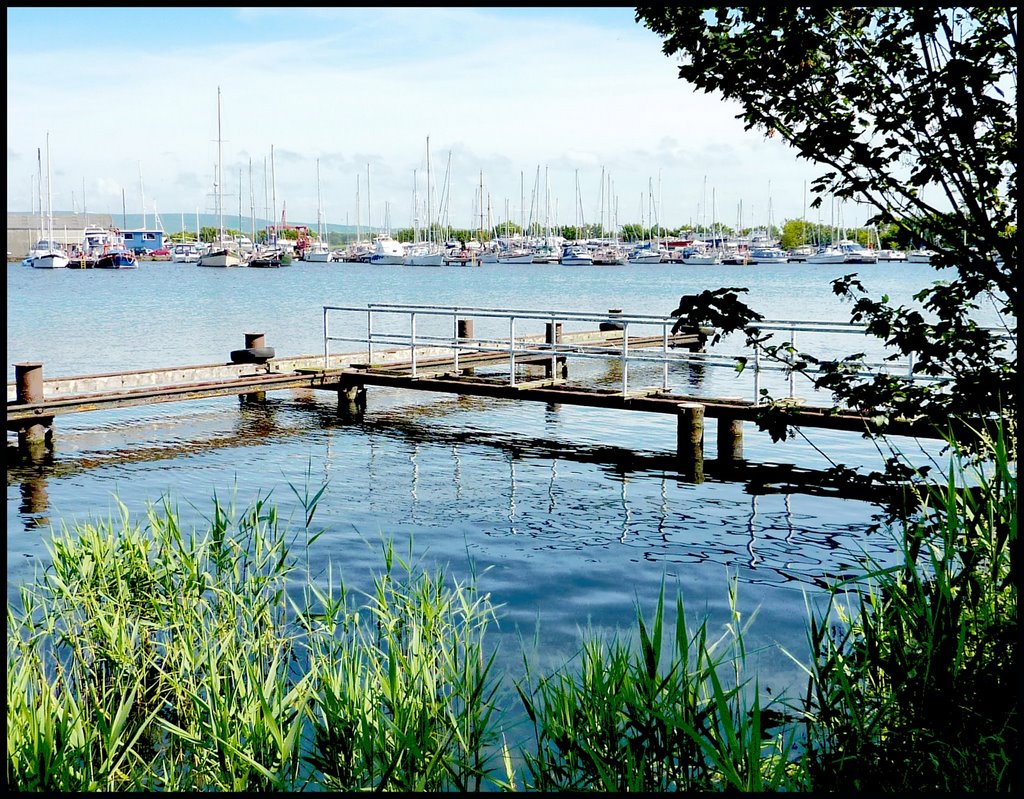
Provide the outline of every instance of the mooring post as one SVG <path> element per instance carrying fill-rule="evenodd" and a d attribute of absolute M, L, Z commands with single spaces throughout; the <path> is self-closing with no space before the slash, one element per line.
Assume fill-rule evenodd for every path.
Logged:
<path fill-rule="evenodd" d="M 347 420 L 358 420 L 364 416 L 367 403 L 366 396 L 367 392 L 365 385 L 359 384 L 341 385 L 338 391 L 338 414 Z"/>
<path fill-rule="evenodd" d="M 265 347 L 265 333 L 257 333 L 252 332 L 244 334 L 245 338 L 245 349 L 254 348 L 261 348 Z"/>
<path fill-rule="evenodd" d="M 562 379 L 567 379 L 568 375 L 567 362 L 564 356 L 559 357 L 555 353 L 552 346 L 552 356 L 549 362 L 545 362 L 544 373 L 546 378 L 551 378 L 554 374 L 557 362 L 562 364 Z M 563 327 L 562 323 L 546 323 L 545 328 L 545 341 L 550 346 L 556 344 L 561 343 L 563 339 Z"/>
<path fill-rule="evenodd" d="M 41 403 L 44 399 L 43 376 L 43 364 L 38 362 L 15 363 L 16 393 L 16 402 L 24 404 Z M 18 447 L 21 454 L 34 461 L 41 460 L 48 445 L 52 444 L 52 416 L 20 427 L 18 431 Z"/>
<path fill-rule="evenodd" d="M 246 349 L 265 348 L 265 333 L 248 332 L 244 334 L 245 346 Z M 266 398 L 266 393 L 261 391 L 238 395 L 240 404 L 244 404 L 254 402 L 263 402 Z"/>
<path fill-rule="evenodd" d="M 677 405 L 677 458 L 680 472 L 684 478 L 695 483 L 702 483 L 704 479 L 703 446 L 705 409 L 701 403 L 684 402 Z"/>
<path fill-rule="evenodd" d="M 474 339 L 474 321 L 471 319 L 457 319 L 457 336 L 460 344 L 464 341 Z M 460 367 L 459 372 L 466 375 L 474 375 L 475 369 L 471 367 L 465 368 Z"/>

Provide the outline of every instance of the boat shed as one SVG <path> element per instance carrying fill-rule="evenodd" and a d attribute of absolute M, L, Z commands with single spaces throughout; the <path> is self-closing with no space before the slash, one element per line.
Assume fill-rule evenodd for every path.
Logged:
<path fill-rule="evenodd" d="M 125 246 L 129 250 L 138 253 L 143 250 L 150 252 L 164 248 L 164 231 L 155 229 L 135 229 L 133 230 L 121 230 Z"/>
<path fill-rule="evenodd" d="M 35 242 L 44 237 L 40 228 L 41 224 L 39 214 L 17 213 L 8 212 L 7 217 L 7 243 L 8 259 L 20 260 L 27 257 L 29 250 Z M 113 227 L 113 218 L 111 214 L 81 213 L 79 214 L 55 214 L 53 220 L 53 238 L 66 246 L 79 244 L 83 241 L 85 228 L 91 224 L 106 228 Z"/>

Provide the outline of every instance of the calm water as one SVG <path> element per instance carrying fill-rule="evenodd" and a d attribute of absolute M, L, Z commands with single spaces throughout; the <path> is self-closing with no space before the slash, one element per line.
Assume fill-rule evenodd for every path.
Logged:
<path fill-rule="evenodd" d="M 54 464 L 7 469 L 8 599 L 46 558 L 44 541 L 51 526 L 116 515 L 117 498 L 141 519 L 147 504 L 168 496 L 187 523 L 202 526 L 216 496 L 241 508 L 268 493 L 296 531 L 303 516 L 295 494 L 326 487 L 313 525 L 327 532 L 314 544 L 315 561 L 353 587 L 365 586 L 380 563 L 380 540 L 387 535 L 463 579 L 473 572 L 501 609 L 502 650 L 518 663 L 519 635 L 541 640 L 540 658 L 558 664 L 576 651 L 580 629 L 632 629 L 637 603 L 649 615 L 662 582 L 682 593 L 693 619 L 708 613 L 716 626 L 728 620 L 728 578 L 738 576 L 740 609 L 758 613 L 750 639 L 764 684 L 780 689 L 801 680 L 780 647 L 805 658 L 805 594 L 819 597 L 822 581 L 855 568 L 865 553 L 887 560 L 893 544 L 885 534 L 865 534 L 878 509 L 869 503 L 808 492 L 758 492 L 742 483 L 712 480 L 696 485 L 683 482 L 664 462 L 675 446 L 675 420 L 667 416 L 370 388 L 366 418 L 357 424 L 338 420 L 334 396 L 315 392 L 271 392 L 264 406 L 241 406 L 234 397 L 57 418 Z M 389 302 L 588 311 L 669 314 L 682 294 L 726 286 L 749 286 L 745 301 L 769 318 L 848 321 L 847 309 L 833 295 L 828 282 L 847 270 L 795 264 L 749 267 L 494 265 L 472 268 L 428 268 L 300 263 L 278 270 L 200 268 L 190 264 L 143 262 L 138 270 L 34 270 L 10 263 L 7 276 L 7 353 L 9 382 L 16 362 L 42 361 L 46 377 L 228 361 L 228 352 L 244 346 L 244 332 L 262 332 L 280 356 L 323 352 L 321 306 Z M 826 468 L 832 462 L 877 468 L 883 457 L 857 435 L 819 431 L 778 445 L 746 424 L 744 450 L 747 460 Z M 872 293 L 904 301 L 937 277 L 927 265 L 858 267 Z M 674 375 L 694 388 L 743 396 L 750 388 L 724 369 L 712 375 Z M 614 366 L 594 361 L 583 369 L 611 384 L 617 379 Z M 639 369 L 630 372 L 633 386 L 652 376 Z"/>

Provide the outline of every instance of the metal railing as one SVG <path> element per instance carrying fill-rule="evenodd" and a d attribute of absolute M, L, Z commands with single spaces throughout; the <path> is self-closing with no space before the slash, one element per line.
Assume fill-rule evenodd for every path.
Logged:
<path fill-rule="evenodd" d="M 638 363 L 661 364 L 661 391 L 669 392 L 670 365 L 677 364 L 723 367 L 737 372 L 739 364 L 752 365 L 754 403 L 759 400 L 763 373 L 787 373 L 789 397 L 794 398 L 797 333 L 815 335 L 815 345 L 831 344 L 832 353 L 826 352 L 818 358 L 843 357 L 835 338 L 856 335 L 877 345 L 879 359 L 864 364 L 864 376 L 880 373 L 901 374 L 912 380 L 942 381 L 939 377 L 913 374 L 914 360 L 888 361 L 882 341 L 866 336 L 866 326 L 840 322 L 793 320 L 765 320 L 751 326 L 763 332 L 787 333 L 791 348 L 783 362 L 765 362 L 759 349 L 745 346 L 741 354 L 721 351 L 691 351 L 680 346 L 670 332 L 678 317 L 659 315 L 627 314 L 614 310 L 602 313 L 573 311 L 384 303 L 371 303 L 364 306 L 323 305 L 325 369 L 330 362 L 331 342 L 365 343 L 367 363 L 373 365 L 375 355 L 384 346 L 408 348 L 410 376 L 417 377 L 421 358 L 451 358 L 454 371 L 460 371 L 460 354 L 502 353 L 507 356 L 509 385 L 516 385 L 517 364 L 526 358 L 535 363 L 539 356 L 549 356 L 552 376 L 560 358 L 617 360 L 621 367 L 621 394 L 629 394 L 629 365 Z M 353 314 L 365 318 L 365 336 L 333 334 L 330 322 L 333 313 Z M 608 331 L 605 341 L 584 340 L 582 335 L 601 323 L 615 323 L 622 331 Z M 459 324 L 480 321 L 489 324 L 491 335 L 477 336 Z M 545 332 L 524 332 L 530 323 L 545 323 Z M 630 337 L 645 337 L 644 347 L 630 346 Z M 804 370 L 812 374 L 824 371 L 808 365 Z"/>

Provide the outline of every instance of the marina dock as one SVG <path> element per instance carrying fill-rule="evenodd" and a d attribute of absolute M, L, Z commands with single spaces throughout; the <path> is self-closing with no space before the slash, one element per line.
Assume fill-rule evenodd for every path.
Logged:
<path fill-rule="evenodd" d="M 606 315 L 387 305 L 356 308 L 324 306 L 324 354 L 277 357 L 261 333 L 245 333 L 246 349 L 231 353 L 233 362 L 239 353 L 253 362 L 234 362 L 45 379 L 41 362 L 15 364 L 16 380 L 7 387 L 7 428 L 17 432 L 19 452 L 30 458 L 53 443 L 55 418 L 69 414 L 234 395 L 244 402 L 259 401 L 269 391 L 309 389 L 336 393 L 339 415 L 359 419 L 365 412 L 369 386 L 665 414 L 675 417 L 677 430 L 675 449 L 680 471 L 700 480 L 703 473 L 705 419 L 716 419 L 717 463 L 737 463 L 743 460 L 743 423 L 755 421 L 759 408 L 753 399 L 683 394 L 668 387 L 668 364 L 700 357 L 710 330 L 692 330 L 670 334 L 673 319 L 625 316 L 613 308 Z M 793 403 L 793 425 L 864 433 L 869 421 L 858 414 Z M 622 362 L 622 382 L 618 389 L 569 381 L 569 361 L 578 357 Z M 666 370 L 663 386 L 629 386 L 629 364 L 638 360 L 662 362 Z M 367 333 L 357 338 L 332 334 L 330 320 L 339 312 L 366 314 Z M 474 320 L 493 323 L 496 318 L 509 335 L 497 338 L 474 336 Z M 906 421 L 889 428 L 895 434 L 929 436 L 927 430 Z M 330 345 L 337 341 L 360 341 L 366 350 L 332 353 Z M 452 331 L 443 335 L 427 329 L 424 319 L 437 318 Z M 529 323 L 544 323 L 544 333 L 515 334 L 517 322 L 522 330 Z M 592 323 L 601 319 L 598 329 L 564 331 L 562 325 Z M 379 321 L 388 314 L 407 320 L 405 330 Z M 629 333 L 652 325 L 661 327 L 660 333 Z"/>

